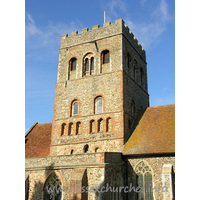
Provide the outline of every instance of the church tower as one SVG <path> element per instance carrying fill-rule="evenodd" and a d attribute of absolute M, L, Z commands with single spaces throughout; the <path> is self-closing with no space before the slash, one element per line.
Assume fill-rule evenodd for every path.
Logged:
<path fill-rule="evenodd" d="M 145 51 L 121 18 L 117 19 L 114 24 L 107 22 L 101 27 L 94 25 L 90 31 L 86 28 L 79 31 L 72 32 L 70 36 L 66 34 L 61 36 L 57 80 L 55 92 L 53 123 L 34 124 L 26 134 L 25 138 L 26 156 L 26 165 L 25 185 L 26 199 L 52 200 L 123 200 L 128 199 L 132 200 L 141 199 L 174 199 L 175 136 L 175 105 L 169 105 L 149 107 L 149 98 L 147 82 L 147 67 Z M 145 185 L 145 190 L 138 191 L 138 186 L 142 189 Z M 163 187 L 167 187 L 167 191 L 163 191 Z"/>
<path fill-rule="evenodd" d="M 145 108 L 149 106 L 149 97 L 147 87 L 147 67 L 145 51 L 131 32 L 122 19 L 117 19 L 114 24 L 106 21 L 101 28 L 97 25 L 93 26 L 91 31 L 86 28 L 82 29 L 80 34 L 76 31 L 72 32 L 70 36 L 66 34 L 61 36 L 61 42 L 59 52 L 59 59 L 57 80 L 55 92 L 54 113 L 52 126 L 51 153 L 52 156 L 64 155 L 87 154 L 99 152 L 121 152 L 123 146 L 130 136 L 135 118 L 141 108 Z"/>
<path fill-rule="evenodd" d="M 53 123 L 39 124 L 35 123 L 26 134 L 25 138 L 26 156 L 26 181 L 25 185 L 26 199 L 55 200 L 69 200 L 73 199 L 82 200 L 123 200 L 128 199 L 132 200 L 141 199 L 174 199 L 174 192 L 175 142 L 174 138 L 175 130 L 175 105 L 170 105 L 149 107 L 149 98 L 147 80 L 147 70 L 146 55 L 144 50 L 122 19 L 117 19 L 114 24 L 107 22 L 101 27 L 94 25 L 90 31 L 87 27 L 79 32 L 72 32 L 70 36 L 66 34 L 61 36 L 57 80 L 55 92 Z M 138 188 L 138 186 L 147 188 L 143 191 L 134 191 L 133 187 Z M 160 188 L 160 184 L 167 188 L 166 193 Z M 158 188 L 152 191 L 149 187 Z"/>

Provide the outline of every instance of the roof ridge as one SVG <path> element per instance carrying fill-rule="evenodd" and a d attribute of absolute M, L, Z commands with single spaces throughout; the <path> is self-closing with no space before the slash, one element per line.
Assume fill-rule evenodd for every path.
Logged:
<path fill-rule="evenodd" d="M 162 105 L 154 106 L 146 107 L 149 108 L 162 107 L 171 106 L 175 106 L 175 104 L 165 104 L 167 105 Z"/>
<path fill-rule="evenodd" d="M 29 134 L 34 127 L 39 123 L 37 122 L 35 122 L 29 129 L 25 134 L 25 137 Z"/>
<path fill-rule="evenodd" d="M 49 124 L 52 124 L 52 122 L 48 122 L 46 123 L 41 123 L 37 125 Z"/>

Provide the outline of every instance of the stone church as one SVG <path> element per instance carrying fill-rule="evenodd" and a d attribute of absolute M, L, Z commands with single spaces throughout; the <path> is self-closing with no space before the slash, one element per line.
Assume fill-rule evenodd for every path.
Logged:
<path fill-rule="evenodd" d="M 175 199 L 175 109 L 175 105 L 169 105 L 149 107 L 149 99 L 147 79 L 147 70 L 146 53 L 122 19 L 117 19 L 114 24 L 105 21 L 102 28 L 98 25 L 93 26 L 91 30 L 87 28 L 82 29 L 80 33 L 73 31 L 69 37 L 67 33 L 61 36 L 57 79 L 55 94 L 53 119 L 51 123 L 38 124 L 37 122 L 25 133 L 25 199 L 32 200 L 101 200 L 170 200 Z"/>

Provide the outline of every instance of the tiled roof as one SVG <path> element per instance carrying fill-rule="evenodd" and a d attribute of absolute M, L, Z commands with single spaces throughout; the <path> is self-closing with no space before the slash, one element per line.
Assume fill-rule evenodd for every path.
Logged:
<path fill-rule="evenodd" d="M 25 156 L 26 158 L 35 157 L 39 157 L 48 156 L 50 152 L 51 134 L 52 123 L 48 123 L 40 124 L 35 123 L 32 129 L 29 130 L 31 131 L 27 133 L 25 139 Z"/>
<path fill-rule="evenodd" d="M 131 136 L 125 145 L 122 151 L 123 155 L 135 155 L 146 154 L 169 153 L 174 153 L 175 151 L 175 106 L 174 104 L 172 105 L 166 105 L 162 106 L 148 107 L 141 118 L 138 124 L 133 132 Z"/>

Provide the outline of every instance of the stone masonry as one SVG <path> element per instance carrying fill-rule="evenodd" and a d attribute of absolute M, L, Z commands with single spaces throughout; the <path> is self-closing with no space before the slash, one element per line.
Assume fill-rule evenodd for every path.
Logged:
<path fill-rule="evenodd" d="M 52 133 L 51 155 L 62 155 L 70 154 L 71 148 L 76 153 L 82 153 L 84 145 L 89 144 L 89 152 L 92 153 L 98 147 L 100 152 L 119 152 L 128 138 L 127 134 L 130 130 L 129 123 L 133 123 L 138 110 L 149 106 L 149 96 L 147 92 L 147 86 L 146 63 L 145 52 L 124 23 L 122 19 L 117 19 L 115 23 L 111 25 L 109 22 L 104 23 L 103 27 L 93 26 L 92 30 L 83 29 L 80 34 L 73 32 L 70 37 L 64 34 L 61 38 L 61 44 L 59 54 L 58 75 L 56 87 Z M 89 54 L 93 55 L 94 59 L 94 72 L 87 76 L 84 73 L 84 57 Z M 99 114 L 94 114 L 94 103 L 97 96 L 103 97 L 103 112 Z M 73 100 L 77 100 L 79 105 L 79 112 L 77 116 L 70 116 L 71 108 Z M 110 62 L 105 64 L 102 63 L 102 52 L 109 49 Z M 70 71 L 70 58 L 76 58 L 76 70 Z M 106 119 L 111 118 L 112 129 L 106 133 Z M 94 120 L 95 126 L 95 130 L 93 134 L 89 134 L 90 120 Z M 138 68 L 135 77 L 131 76 L 134 63 L 136 59 Z M 98 132 L 98 119 L 103 119 L 103 130 Z M 62 123 L 66 123 L 66 134 L 61 136 Z M 132 100 L 135 104 L 135 112 L 132 116 L 130 109 Z M 76 122 L 80 122 L 80 132 L 76 134 Z M 69 124 L 73 122 L 73 133 L 69 135 Z M 141 83 L 140 67 L 144 72 L 143 83 Z M 127 54 L 130 54 L 130 62 L 128 68 Z"/>
<path fill-rule="evenodd" d="M 70 200 L 74 199 L 81 200 L 115 200 L 123 200 L 127 199 L 132 200 L 150 200 L 174 199 L 174 187 L 173 183 L 174 163 L 174 153 L 158 155 L 123 155 L 122 152 L 123 148 L 135 129 L 140 119 L 139 114 L 149 106 L 149 99 L 147 79 L 147 73 L 146 52 L 139 43 L 122 19 L 117 19 L 113 25 L 109 22 L 104 23 L 102 28 L 97 25 L 93 26 L 91 30 L 87 28 L 82 29 L 80 33 L 77 31 L 72 32 L 70 36 L 67 34 L 61 36 L 57 80 L 55 88 L 55 94 L 53 120 L 51 124 L 39 125 L 36 122 L 26 135 L 27 157 L 26 155 L 25 193 L 26 199 L 33 200 Z M 169 185 L 170 189 L 164 196 L 162 190 L 153 192 L 152 197 L 145 193 L 143 197 L 133 192 L 115 191 L 108 190 L 103 192 L 98 191 L 106 186 L 115 187 L 125 187 L 131 184 L 136 188 L 140 182 L 138 182 L 138 173 L 142 168 L 149 169 L 144 173 L 145 184 L 151 183 L 155 187 L 161 183 Z M 38 153 L 35 157 L 27 145 L 30 144 L 32 133 L 38 129 L 37 136 L 44 133 L 43 137 L 46 142 L 44 148 L 46 153 L 37 152 L 37 147 L 33 150 Z M 60 187 L 62 191 L 55 189 L 49 192 L 49 187 Z M 146 174 L 152 174 L 152 179 L 146 178 Z M 95 188 L 95 190 L 85 192 L 90 188 Z M 77 190 L 77 188 L 81 189 L 86 191 Z"/>

